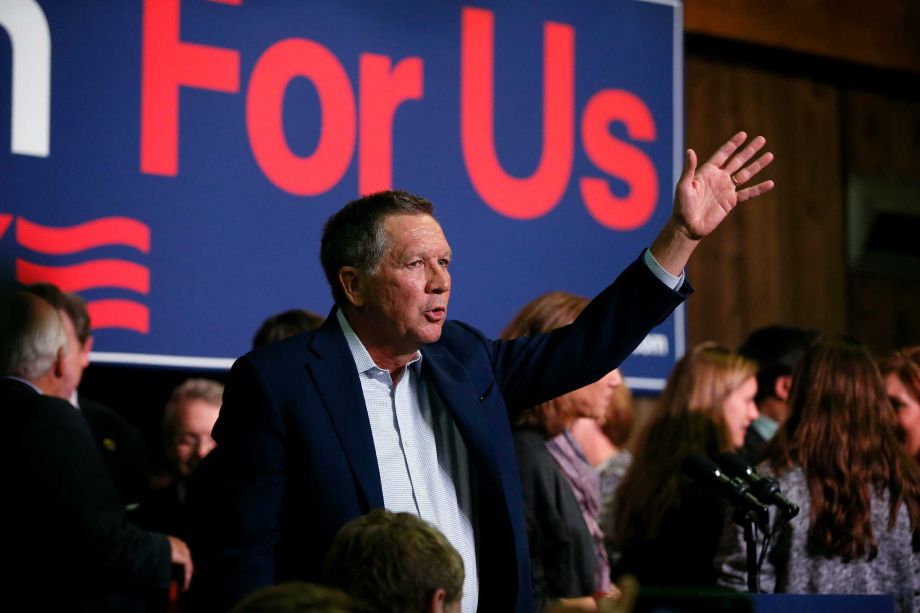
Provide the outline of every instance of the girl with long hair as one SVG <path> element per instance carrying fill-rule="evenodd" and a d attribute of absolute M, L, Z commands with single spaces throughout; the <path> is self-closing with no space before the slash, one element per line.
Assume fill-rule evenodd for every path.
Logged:
<path fill-rule="evenodd" d="M 842 337 L 821 338 L 807 352 L 794 375 L 790 399 L 790 415 L 767 450 L 767 465 L 779 481 L 784 496 L 801 507 L 801 512 L 786 525 L 769 554 L 764 568 L 763 585 L 768 591 L 803 593 L 893 593 L 902 612 L 917 612 L 920 577 L 920 473 L 898 439 L 896 415 L 888 399 L 880 372 L 867 349 L 855 340 Z"/>
<path fill-rule="evenodd" d="M 612 546 L 620 558 L 613 571 L 614 579 L 625 573 L 635 574 L 642 585 L 715 587 L 717 576 L 715 559 L 728 516 L 728 507 L 718 495 L 698 485 L 683 474 L 682 465 L 691 453 L 711 457 L 742 447 L 747 426 L 758 416 L 754 399 L 756 388 L 756 363 L 712 343 L 704 343 L 695 347 L 678 362 L 670 375 L 654 414 L 640 435 L 632 464 L 615 494 L 613 526 L 603 526 L 612 532 Z"/>

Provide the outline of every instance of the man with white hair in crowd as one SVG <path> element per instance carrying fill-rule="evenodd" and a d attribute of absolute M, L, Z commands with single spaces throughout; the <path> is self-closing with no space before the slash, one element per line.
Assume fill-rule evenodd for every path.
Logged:
<path fill-rule="evenodd" d="M 13 563 L 6 572 L 5 602 L 28 601 L 29 608 L 55 610 L 104 610 L 112 592 L 142 594 L 168 587 L 173 563 L 182 568 L 182 586 L 187 587 L 193 570 L 188 546 L 179 538 L 142 530 L 126 520 L 124 509 L 84 419 L 66 402 L 58 397 L 67 383 L 65 361 L 69 348 L 61 315 L 49 304 L 36 296 L 17 291 L 1 290 L 0 295 L 0 404 L 4 406 L 5 425 L 0 446 L 4 466 L 17 468 L 8 471 L 6 512 L 8 531 L 4 552 Z"/>

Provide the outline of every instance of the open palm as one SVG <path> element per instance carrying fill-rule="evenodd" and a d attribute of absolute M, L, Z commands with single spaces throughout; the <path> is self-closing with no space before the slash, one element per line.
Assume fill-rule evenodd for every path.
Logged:
<path fill-rule="evenodd" d="M 694 150 L 688 148 L 684 170 L 677 186 L 674 205 L 674 214 L 690 238 L 698 240 L 710 234 L 737 204 L 765 193 L 773 188 L 773 181 L 768 180 L 749 187 L 741 187 L 753 178 L 774 159 L 772 153 L 767 152 L 759 156 L 756 160 L 745 166 L 767 142 L 762 136 L 755 137 L 746 147 L 739 149 L 748 136 L 743 131 L 738 133 L 722 146 L 703 164 L 697 168 L 697 157 Z"/>

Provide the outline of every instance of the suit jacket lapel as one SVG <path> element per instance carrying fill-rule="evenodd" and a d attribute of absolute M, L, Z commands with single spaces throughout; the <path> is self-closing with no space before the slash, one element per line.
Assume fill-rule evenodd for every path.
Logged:
<path fill-rule="evenodd" d="M 480 395 L 487 390 L 476 390 L 467 376 L 463 367 L 451 354 L 438 345 L 428 345 L 422 348 L 423 358 L 423 372 L 434 386 L 442 401 L 450 412 L 465 442 L 468 452 L 483 476 L 493 481 L 498 490 L 502 490 L 502 480 L 497 469 L 499 465 L 493 446 L 494 437 L 479 402 Z"/>
<path fill-rule="evenodd" d="M 338 323 L 333 315 L 315 332 L 311 344 L 312 358 L 306 364 L 332 423 L 339 441 L 350 464 L 358 486 L 369 509 L 383 506 L 384 502 L 374 444 L 364 398 L 354 361 Z"/>

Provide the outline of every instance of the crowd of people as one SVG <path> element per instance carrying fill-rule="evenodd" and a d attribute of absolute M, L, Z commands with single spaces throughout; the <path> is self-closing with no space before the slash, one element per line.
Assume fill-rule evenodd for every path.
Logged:
<path fill-rule="evenodd" d="M 649 416 L 638 420 L 619 364 L 692 291 L 683 271 L 694 249 L 738 204 L 772 189 L 770 180 L 748 185 L 772 159 L 762 140 L 738 133 L 701 165 L 689 149 L 670 218 L 649 248 L 593 301 L 557 290 L 524 305 L 497 341 L 447 317 L 452 253 L 429 201 L 405 192 L 380 192 L 345 205 L 324 227 L 320 256 L 336 305 L 328 319 L 297 309 L 268 318 L 253 340 L 253 350 L 234 363 L 226 384 L 194 377 L 175 388 L 164 406 L 161 437 L 169 470 L 150 475 L 142 435 L 118 413 L 82 396 L 78 388 L 94 342 L 83 299 L 43 282 L 0 295 L 0 395 L 13 420 L 3 452 L 20 467 L 11 484 L 17 590 L 36 603 L 67 610 L 190 611 L 627 611 L 641 589 L 750 590 L 753 575 L 768 592 L 892 594 L 899 612 L 917 611 L 920 598 L 920 347 L 903 349 L 879 362 L 856 340 L 780 325 L 754 331 L 737 351 L 711 343 L 696 345 L 678 360 Z M 728 456 L 751 468 L 753 487 L 715 471 L 705 480 L 687 466 L 718 466 Z M 754 524 L 759 538 L 753 564 L 747 537 Z M 767 483 L 773 498 L 760 497 L 756 484 Z"/>

